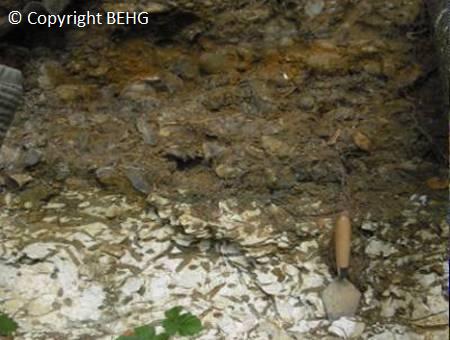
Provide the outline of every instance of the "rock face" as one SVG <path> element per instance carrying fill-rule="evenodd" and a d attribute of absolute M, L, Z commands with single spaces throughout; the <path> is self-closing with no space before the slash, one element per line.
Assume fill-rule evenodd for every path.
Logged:
<path fill-rule="evenodd" d="M 444 90 L 444 99 L 447 106 L 450 104 L 450 91 L 449 93 L 450 85 L 450 2 L 447 0 L 431 0 L 427 2 L 428 9 L 432 20 L 432 25 L 434 32 L 435 40 L 440 59 L 440 69 Z"/>
<path fill-rule="evenodd" d="M 17 107 L 21 101 L 23 96 L 22 81 L 22 73 L 18 70 L 4 65 L 0 65 L 0 148 L 4 138 L 13 119 Z"/>
<path fill-rule="evenodd" d="M 361 0 L 327 1 L 323 0 L 125 1 L 74 1 L 69 11 L 149 11 L 149 24 L 68 26 L 60 30 L 42 28 L 33 32 L 20 29 L 5 38 L 6 49 L 0 48 L 0 63 L 21 66 L 26 77 L 25 104 L 9 129 L 8 142 L 2 147 L 2 167 L 8 171 L 0 172 L 0 274 L 0 309 L 18 320 L 22 338 L 57 339 L 56 332 L 61 339 L 108 339 L 134 327 L 160 319 L 168 308 L 180 304 L 201 318 L 206 328 L 200 339 L 326 339 L 336 335 L 358 338 L 439 338 L 448 328 L 448 306 L 442 288 L 449 267 L 442 267 L 447 258 L 448 226 L 440 220 L 446 207 L 446 169 L 433 154 L 433 147 L 448 137 L 437 133 L 432 144 L 423 131 L 434 131 L 430 124 L 447 125 L 437 114 L 439 94 L 435 90 L 438 79 L 430 58 L 432 39 L 420 23 L 425 9 L 422 0 Z M 351 279 L 364 295 L 357 318 L 329 323 L 319 295 L 335 273 L 329 244 L 336 213 L 350 206 L 354 227 Z M 24 7 L 28 1 L 0 1 L 3 8 Z M 430 103 L 417 97 L 425 91 Z M 63 41 L 54 47 L 54 36 Z"/>

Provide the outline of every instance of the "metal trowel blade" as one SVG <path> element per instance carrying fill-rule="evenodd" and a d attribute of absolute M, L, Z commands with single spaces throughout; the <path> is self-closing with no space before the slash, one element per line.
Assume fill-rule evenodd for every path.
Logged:
<path fill-rule="evenodd" d="M 335 320 L 345 316 L 346 317 L 353 316 L 356 312 L 362 294 L 359 291 L 352 283 L 345 279 L 337 279 L 328 286 L 322 293 L 322 297 L 329 320 Z"/>

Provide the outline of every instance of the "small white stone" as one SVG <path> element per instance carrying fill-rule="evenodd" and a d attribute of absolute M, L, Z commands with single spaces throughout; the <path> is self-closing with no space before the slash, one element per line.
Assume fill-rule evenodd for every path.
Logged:
<path fill-rule="evenodd" d="M 272 283 L 277 281 L 277 276 L 269 272 L 267 273 L 259 271 L 256 272 L 258 282 L 263 285 L 271 284 Z"/>
<path fill-rule="evenodd" d="M 65 203 L 51 202 L 46 205 L 42 207 L 45 209 L 62 209 L 67 206 L 66 205 Z"/>
<path fill-rule="evenodd" d="M 137 277 L 131 277 L 126 280 L 126 281 L 122 287 L 121 286 L 121 291 L 123 294 L 128 296 L 133 294 L 136 292 L 143 286 L 144 282 L 143 278 Z"/>
<path fill-rule="evenodd" d="M 114 204 L 108 207 L 105 212 L 105 216 L 110 219 L 112 219 L 119 216 L 119 215 L 123 213 L 124 210 L 120 207 Z"/>
<path fill-rule="evenodd" d="M 449 304 L 448 306 L 448 301 L 441 295 L 428 295 L 426 299 L 426 304 L 428 308 L 429 312 L 429 314 L 433 314 L 446 313 L 448 320 L 449 309 L 448 311 Z"/>
<path fill-rule="evenodd" d="M 211 247 L 211 241 L 209 240 L 203 240 L 198 243 L 198 247 L 200 252 L 204 252 L 208 251 Z"/>
<path fill-rule="evenodd" d="M 284 298 L 275 298 L 275 300 L 277 311 L 281 318 L 286 322 L 290 323 L 294 323 L 305 318 L 306 314 L 305 308 L 300 306 L 296 306 L 297 299 L 291 298 L 286 299 Z"/>
<path fill-rule="evenodd" d="M 377 229 L 378 225 L 376 222 L 368 221 L 364 221 L 361 226 L 361 229 L 368 231 L 375 231 Z"/>
<path fill-rule="evenodd" d="M 48 217 L 44 217 L 42 220 L 43 222 L 48 223 L 53 223 L 57 221 L 58 219 L 58 217 L 56 216 L 46 216 Z"/>
<path fill-rule="evenodd" d="M 169 204 L 170 202 L 169 200 L 159 195 L 155 194 L 151 194 L 147 197 L 147 201 L 150 203 L 154 203 L 159 206 L 164 206 Z"/>
<path fill-rule="evenodd" d="M 5 205 L 9 208 L 11 208 L 13 203 L 13 196 L 12 194 L 8 192 L 4 197 Z"/>
<path fill-rule="evenodd" d="M 63 307 L 61 310 L 61 314 L 62 314 L 67 318 L 69 322 L 91 321 L 95 321 L 100 319 L 102 315 L 102 312 L 99 308 L 103 303 L 106 297 L 106 295 L 102 287 L 98 285 L 92 285 L 80 290 L 80 292 L 75 293 L 73 297 L 71 297 L 73 304 L 72 306 Z"/>
<path fill-rule="evenodd" d="M 381 308 L 380 315 L 383 317 L 389 318 L 394 316 L 399 308 L 401 308 L 408 307 L 404 304 L 406 303 L 402 300 L 396 299 L 392 297 L 391 297 L 384 299 L 381 303 Z"/>
<path fill-rule="evenodd" d="M 72 218 L 67 216 L 63 216 L 59 218 L 59 223 L 63 224 L 68 223 L 74 220 L 76 220 Z M 83 220 L 79 218 L 78 218 L 77 220 Z"/>
<path fill-rule="evenodd" d="M 414 275 L 416 280 L 424 287 L 426 288 L 431 286 L 434 283 L 439 280 L 439 278 L 436 273 L 422 274 L 417 273 Z"/>
<path fill-rule="evenodd" d="M 200 269 L 201 267 L 196 270 L 184 270 L 178 273 L 176 277 L 175 278 L 174 282 L 178 286 L 183 288 L 190 289 L 201 287 L 202 283 L 205 280 L 206 276 L 204 271 Z"/>
<path fill-rule="evenodd" d="M 70 241 L 75 240 L 76 240 L 80 242 L 87 248 L 89 248 L 97 243 L 93 238 L 85 233 L 79 232 L 77 232 L 66 236 L 66 239 Z"/>
<path fill-rule="evenodd" d="M 334 321 L 328 329 L 329 332 L 338 336 L 345 339 L 355 338 L 359 337 L 363 333 L 365 328 L 365 324 L 361 322 L 358 322 L 348 318 L 343 317 L 335 321 Z"/>
<path fill-rule="evenodd" d="M 86 202 L 79 203 L 78 206 L 80 208 L 85 208 L 89 207 L 91 203 L 88 201 L 84 201 Z"/>
<path fill-rule="evenodd" d="M 175 243 L 183 247 L 187 247 L 191 245 L 195 240 L 193 236 L 187 235 L 177 234 L 174 239 L 173 239 Z"/>
<path fill-rule="evenodd" d="M 365 291 L 363 295 L 364 297 L 365 305 L 369 306 L 373 304 L 372 303 L 374 298 L 374 290 L 372 286 L 368 286 L 368 287 Z"/>
<path fill-rule="evenodd" d="M 315 240 L 310 240 L 312 241 L 307 241 L 301 242 L 299 246 L 296 248 L 299 248 L 299 250 L 307 254 L 314 250 L 318 249 L 319 246 L 317 241 Z"/>
<path fill-rule="evenodd" d="M 285 289 L 285 288 L 282 283 L 276 282 L 271 282 L 273 283 L 262 285 L 261 283 L 260 287 L 262 290 L 268 294 L 273 295 L 278 295 L 282 293 Z"/>
<path fill-rule="evenodd" d="M 260 321 L 257 330 L 260 335 L 262 335 L 256 338 L 260 339 L 267 338 L 281 340 L 288 340 L 292 339 L 281 327 L 274 322 L 273 321 L 269 321 L 266 319 Z"/>
<path fill-rule="evenodd" d="M 327 321 L 323 320 L 298 320 L 293 327 L 289 328 L 289 331 L 299 333 L 308 333 L 315 329 L 319 327 L 321 327 L 327 323 Z"/>
<path fill-rule="evenodd" d="M 31 259 L 42 259 L 46 257 L 54 251 L 55 249 L 54 245 L 46 243 L 36 242 L 38 243 L 33 243 L 27 246 L 23 249 L 23 252 Z"/>
<path fill-rule="evenodd" d="M 376 239 L 372 239 L 366 247 L 365 252 L 371 257 L 376 257 L 380 256 L 387 257 L 398 252 L 396 248 L 389 244 L 385 242 Z"/>
<path fill-rule="evenodd" d="M 423 336 L 415 333 L 410 332 L 406 332 L 402 329 L 391 329 L 387 330 L 385 330 L 382 332 L 371 336 L 370 339 L 373 340 L 423 340 L 424 338 Z"/>
<path fill-rule="evenodd" d="M 418 195 L 416 194 L 412 194 L 409 199 L 411 200 L 409 201 L 415 201 L 417 199 Z"/>
<path fill-rule="evenodd" d="M 308 17 L 312 18 L 318 15 L 322 12 L 325 5 L 324 1 L 322 0 L 309 0 L 306 5 L 305 8 L 305 12 Z"/>
<path fill-rule="evenodd" d="M 428 199 L 426 195 L 422 195 L 418 197 L 418 202 L 423 206 L 427 205 L 428 201 Z"/>
<path fill-rule="evenodd" d="M 168 298 L 171 292 L 168 287 L 168 286 L 170 282 L 170 278 L 166 276 L 160 276 L 162 277 L 158 277 L 150 278 L 148 283 L 147 286 L 147 290 L 148 294 L 147 295 L 151 300 L 155 302 L 159 301 L 163 301 Z"/>
<path fill-rule="evenodd" d="M 310 272 L 306 274 L 302 274 L 302 279 L 303 281 L 301 290 L 302 289 L 303 290 L 320 287 L 324 286 L 324 277 L 314 272 Z"/>
<path fill-rule="evenodd" d="M 77 227 L 87 233 L 92 237 L 94 238 L 105 231 L 109 229 L 110 228 L 106 225 L 102 223 L 98 222 L 95 222 L 93 223 Z"/>

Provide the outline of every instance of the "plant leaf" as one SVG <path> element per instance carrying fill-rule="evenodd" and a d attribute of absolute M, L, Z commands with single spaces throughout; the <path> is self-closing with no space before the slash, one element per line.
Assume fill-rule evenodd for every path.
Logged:
<path fill-rule="evenodd" d="M 165 312 L 165 315 L 167 319 L 176 319 L 180 314 L 182 310 L 182 308 L 181 306 L 177 306 L 170 309 Z"/>
<path fill-rule="evenodd" d="M 202 330 L 202 326 L 200 320 L 189 312 L 180 314 L 182 308 L 178 306 L 171 309 L 165 313 L 166 317 L 162 324 L 169 336 L 178 333 L 183 336 L 190 335 L 194 335 L 198 333 Z"/>
<path fill-rule="evenodd" d="M 156 335 L 156 331 L 154 327 L 146 325 L 147 326 L 144 326 L 138 327 L 134 329 L 134 334 L 143 340 L 152 339 L 154 339 Z"/>
<path fill-rule="evenodd" d="M 189 313 L 182 315 L 184 316 L 183 320 L 180 321 L 179 333 L 183 336 L 194 335 L 200 332 L 202 329 L 201 321 L 195 316 L 190 313 Z"/>
<path fill-rule="evenodd" d="M 162 333 L 154 337 L 154 340 L 167 340 L 169 339 L 169 335 L 165 333 Z"/>
<path fill-rule="evenodd" d="M 7 315 L 0 313 L 0 335 L 4 336 L 8 336 L 12 334 L 18 327 L 18 324 L 12 319 L 7 316 Z"/>
<path fill-rule="evenodd" d="M 168 335 L 175 335 L 178 330 L 178 320 L 176 319 L 166 319 L 162 321 L 162 324 L 165 330 Z"/>
<path fill-rule="evenodd" d="M 115 340 L 144 340 L 140 337 L 135 335 L 130 335 L 132 336 L 121 336 Z"/>

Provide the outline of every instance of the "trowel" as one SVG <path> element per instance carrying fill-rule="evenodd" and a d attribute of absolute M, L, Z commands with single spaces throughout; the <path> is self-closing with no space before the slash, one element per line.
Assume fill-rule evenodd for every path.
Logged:
<path fill-rule="evenodd" d="M 361 296 L 359 291 L 348 279 L 348 272 L 350 260 L 351 236 L 351 224 L 348 212 L 345 211 L 340 214 L 337 220 L 335 228 L 335 254 L 338 277 L 322 292 L 322 297 L 327 315 L 330 320 L 335 320 L 345 316 L 346 317 L 353 316 L 356 312 Z"/>

